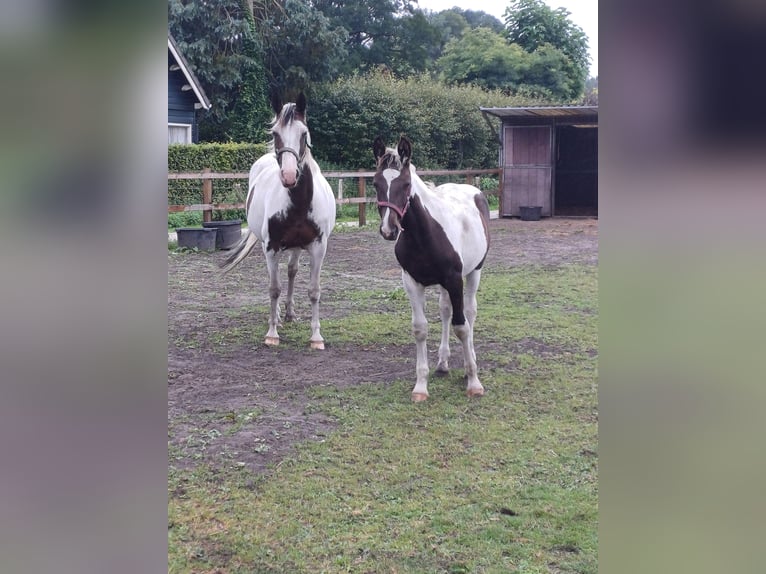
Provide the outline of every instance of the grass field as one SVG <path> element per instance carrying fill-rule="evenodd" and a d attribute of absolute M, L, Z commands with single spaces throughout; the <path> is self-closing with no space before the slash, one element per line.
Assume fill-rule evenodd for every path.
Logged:
<path fill-rule="evenodd" d="M 506 270 L 486 271 L 482 278 L 475 338 L 480 377 L 488 393 L 480 400 L 468 400 L 462 392 L 462 369 L 454 369 L 447 379 L 430 379 L 431 399 L 420 405 L 408 401 L 413 379 L 396 380 L 386 385 L 364 383 L 343 389 L 330 384 L 312 387 L 305 412 L 321 412 L 336 420 L 335 430 L 321 441 L 301 443 L 266 474 L 256 475 L 235 465 L 221 469 L 202 465 L 186 470 L 169 467 L 168 572 L 295 573 L 440 573 L 597 572 L 598 457 L 597 370 L 597 267 L 583 265 L 541 266 L 529 265 Z M 322 321 L 323 335 L 337 346 L 382 345 L 409 332 L 410 316 L 403 291 L 350 286 L 344 297 L 353 304 L 353 313 Z M 429 350 L 438 346 L 439 324 L 430 316 Z M 394 314 L 377 313 L 381 300 L 396 301 Z M 289 340 L 292 324 L 285 324 L 284 337 Z M 459 343 L 453 342 L 453 357 L 460 354 Z M 414 360 L 414 343 L 407 358 Z"/>

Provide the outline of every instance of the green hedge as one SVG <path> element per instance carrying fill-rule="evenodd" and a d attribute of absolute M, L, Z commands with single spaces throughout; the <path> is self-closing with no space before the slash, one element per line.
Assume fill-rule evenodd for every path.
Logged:
<path fill-rule="evenodd" d="M 208 168 L 215 172 L 248 172 L 253 163 L 267 151 L 267 143 L 206 143 L 191 145 L 168 145 L 168 172 L 196 172 Z M 168 180 L 168 205 L 186 205 L 202 203 L 201 180 Z M 247 180 L 222 179 L 213 181 L 213 203 L 234 203 L 246 200 Z M 229 218 L 233 214 L 226 213 L 223 218 Z M 221 215 L 217 212 L 213 212 L 216 219 Z"/>
<path fill-rule="evenodd" d="M 479 107 L 493 107 L 535 105 L 545 103 L 518 96 L 509 96 L 497 91 L 489 91 L 473 86 L 447 86 L 424 75 L 401 79 L 378 73 L 351 77 L 317 86 L 309 102 L 308 118 L 312 136 L 314 158 L 341 165 L 346 169 L 373 169 L 372 143 L 378 134 L 385 138 L 388 145 L 395 145 L 400 134 L 405 134 L 413 141 L 413 162 L 419 169 L 497 168 L 499 144 L 482 116 Z M 497 130 L 500 122 L 492 120 Z"/>

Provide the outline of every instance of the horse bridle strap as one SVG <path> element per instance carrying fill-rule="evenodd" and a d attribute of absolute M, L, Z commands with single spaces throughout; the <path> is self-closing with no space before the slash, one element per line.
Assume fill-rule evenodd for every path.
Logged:
<path fill-rule="evenodd" d="M 409 198 L 410 199 L 409 195 L 408 195 L 403 209 L 392 203 L 387 201 L 378 201 L 377 204 L 380 207 L 388 207 L 395 211 L 399 215 L 400 220 L 404 218 L 410 204 Z"/>
<path fill-rule="evenodd" d="M 388 201 L 377 201 L 377 207 L 388 207 L 398 214 L 400 221 L 403 219 L 408 209 L 410 204 L 411 192 L 411 187 L 408 187 L 404 205 L 403 209 L 394 204 Z"/>
<path fill-rule="evenodd" d="M 305 156 L 305 149 L 302 155 L 300 153 L 289 147 L 284 147 L 274 150 L 278 159 L 283 153 L 289 153 L 295 156 L 297 162 L 300 164 L 303 160 Z"/>

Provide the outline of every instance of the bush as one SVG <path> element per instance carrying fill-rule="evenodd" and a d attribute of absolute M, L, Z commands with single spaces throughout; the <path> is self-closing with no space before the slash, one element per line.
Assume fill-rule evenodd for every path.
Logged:
<path fill-rule="evenodd" d="M 479 107 L 494 107 L 532 105 L 543 103 L 526 98 L 505 95 L 499 91 L 487 91 L 474 86 L 447 86 L 424 75 L 400 80 L 379 72 L 364 76 L 353 76 L 317 86 L 311 96 L 308 116 L 316 158 L 349 169 L 372 169 L 374 163 L 371 147 L 376 136 L 381 135 L 389 145 L 395 145 L 402 133 L 413 141 L 413 163 L 420 169 L 430 168 L 455 169 L 497 167 L 499 143 L 482 116 Z M 497 131 L 500 122 L 492 118 Z"/>
<path fill-rule="evenodd" d="M 499 187 L 499 180 L 497 177 L 483 176 L 480 178 L 480 182 L 479 186 L 482 191 L 487 192 L 496 192 Z"/>
<path fill-rule="evenodd" d="M 208 167 L 214 172 L 248 172 L 253 163 L 267 151 L 267 144 L 235 143 L 208 143 L 195 145 L 168 145 L 168 172 L 196 172 Z M 202 202 L 201 180 L 168 180 L 168 205 L 188 205 Z M 247 179 L 223 179 L 213 181 L 213 203 L 229 203 L 244 202 L 247 191 Z M 219 219 L 219 212 L 214 212 L 214 218 Z M 235 214 L 244 210 L 236 210 Z"/>
<path fill-rule="evenodd" d="M 192 227 L 201 226 L 202 222 L 202 212 L 177 212 L 168 214 L 168 227 L 173 229 L 185 227 Z"/>

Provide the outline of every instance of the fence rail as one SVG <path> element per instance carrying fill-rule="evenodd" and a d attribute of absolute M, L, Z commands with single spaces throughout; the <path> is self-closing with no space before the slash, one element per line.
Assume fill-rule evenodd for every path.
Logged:
<path fill-rule="evenodd" d="M 200 172 L 189 172 L 181 173 L 171 172 L 167 173 L 168 181 L 181 180 L 202 180 L 201 193 L 202 203 L 186 205 L 168 205 L 168 213 L 202 211 L 204 222 L 212 221 L 212 212 L 216 210 L 232 210 L 245 208 L 245 203 L 212 204 L 212 186 L 214 180 L 227 179 L 248 179 L 249 174 L 243 172 L 223 173 L 206 169 Z M 336 204 L 358 204 L 359 208 L 358 218 L 360 227 L 366 224 L 366 204 L 376 202 L 375 197 L 366 197 L 366 179 L 374 177 L 375 171 L 322 171 L 323 175 L 329 179 L 338 179 L 338 184 L 335 199 Z M 419 170 L 418 174 L 422 176 L 432 176 L 463 177 L 466 183 L 475 185 L 477 177 L 484 175 L 501 175 L 501 170 L 497 169 L 431 170 Z M 357 195 L 350 197 L 344 197 L 344 187 L 343 182 L 347 179 L 357 179 Z"/>

